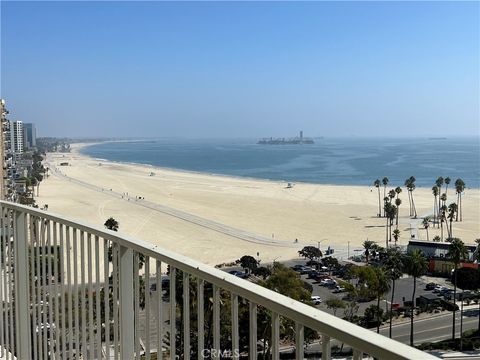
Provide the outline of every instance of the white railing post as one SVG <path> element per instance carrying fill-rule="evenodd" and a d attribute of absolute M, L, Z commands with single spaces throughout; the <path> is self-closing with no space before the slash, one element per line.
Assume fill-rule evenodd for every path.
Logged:
<path fill-rule="evenodd" d="M 119 273 L 120 277 L 119 281 L 120 319 L 120 333 L 121 359 L 134 359 L 134 294 L 133 279 L 134 275 L 133 264 L 133 250 L 123 246 L 120 246 Z"/>
<path fill-rule="evenodd" d="M 26 213 L 15 211 L 14 225 L 15 227 L 14 237 L 15 249 L 15 281 L 16 285 L 15 306 L 15 310 L 17 329 L 17 357 L 20 359 L 30 359 L 32 354 L 30 340 L 31 336 L 30 321 L 30 308 L 29 287 L 28 247 Z"/>

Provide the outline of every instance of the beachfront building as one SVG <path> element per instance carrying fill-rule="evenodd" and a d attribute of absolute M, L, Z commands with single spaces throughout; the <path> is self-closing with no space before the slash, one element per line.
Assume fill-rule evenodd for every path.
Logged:
<path fill-rule="evenodd" d="M 332 339 L 347 344 L 353 349 L 353 360 L 363 359 L 364 353 L 379 359 L 436 359 L 431 355 L 341 319 L 248 281 L 149 243 L 33 208 L 0 201 L 0 224 L 9 241 L 3 241 L 0 246 L 0 326 L 0 357 L 14 353 L 17 359 L 150 359 L 154 358 L 181 359 L 199 358 L 220 359 L 222 354 L 234 359 L 244 358 L 257 359 L 257 354 L 267 347 L 273 360 L 280 360 L 280 353 L 293 350 L 297 359 L 303 359 L 307 329 L 316 330 L 315 344 L 320 345 L 323 359 L 330 359 Z M 281 337 L 285 323 L 294 336 L 288 339 Z"/>
<path fill-rule="evenodd" d="M 14 154 L 19 154 L 23 153 L 24 147 L 24 138 L 23 123 L 20 121 L 11 121 L 10 124 L 10 134 L 11 148 Z"/>
<path fill-rule="evenodd" d="M 35 124 L 31 123 L 24 123 L 23 126 L 23 132 L 24 132 L 23 136 L 24 144 L 24 148 L 29 149 L 35 148 L 36 146 L 36 129 Z"/>

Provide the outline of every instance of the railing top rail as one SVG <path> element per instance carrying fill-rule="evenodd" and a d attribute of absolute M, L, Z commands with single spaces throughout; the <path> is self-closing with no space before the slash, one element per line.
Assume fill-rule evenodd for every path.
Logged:
<path fill-rule="evenodd" d="M 171 265 L 180 270 L 202 279 L 240 296 L 254 303 L 276 312 L 283 316 L 348 344 L 354 348 L 381 359 L 436 359 L 436 357 L 358 326 L 308 305 L 302 303 L 279 294 L 272 296 L 272 291 L 229 274 L 225 272 L 145 241 L 136 239 L 130 236 L 91 225 L 70 218 L 22 205 L 4 201 L 0 201 L 0 206 L 16 211 L 25 213 L 62 224 L 106 239 Z"/>

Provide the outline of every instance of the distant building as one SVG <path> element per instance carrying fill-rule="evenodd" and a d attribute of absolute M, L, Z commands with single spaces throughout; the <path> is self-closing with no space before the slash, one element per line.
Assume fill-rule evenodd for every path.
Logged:
<path fill-rule="evenodd" d="M 4 122 L 6 122 L 6 116 L 8 112 L 5 107 L 5 100 L 0 98 L 0 163 L 1 161 L 0 168 L 0 200 L 4 200 L 5 196 L 5 182 L 4 178 L 8 175 L 6 173 L 5 149 L 4 130 Z"/>
<path fill-rule="evenodd" d="M 23 126 L 24 148 L 29 149 L 36 147 L 36 131 L 35 124 L 31 123 L 24 123 Z"/>
<path fill-rule="evenodd" d="M 23 123 L 20 121 L 11 121 L 10 124 L 11 148 L 13 152 L 19 154 L 23 153 L 24 149 L 24 140 Z"/>

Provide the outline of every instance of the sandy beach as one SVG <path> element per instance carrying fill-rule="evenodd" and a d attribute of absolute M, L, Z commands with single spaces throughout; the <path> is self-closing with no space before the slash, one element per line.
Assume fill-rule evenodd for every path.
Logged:
<path fill-rule="evenodd" d="M 262 262 L 298 258 L 298 251 L 305 245 L 320 245 L 322 251 L 331 246 L 339 258 L 347 258 L 347 254 L 353 255 L 366 239 L 377 241 L 381 245 L 385 245 L 385 219 L 376 217 L 378 210 L 378 195 L 375 187 L 326 185 L 297 183 L 289 189 L 283 181 L 269 181 L 192 173 L 132 164 L 122 164 L 90 158 L 80 154 L 79 149 L 85 144 L 73 144 L 71 153 L 52 153 L 47 155 L 47 165 L 50 169 L 49 176 L 41 183 L 36 201 L 41 208 L 48 203 L 48 211 L 80 219 L 101 227 L 107 218 L 114 217 L 119 223 L 121 232 L 153 243 L 211 265 L 232 261 L 244 255 L 258 256 Z M 453 222 L 453 235 L 470 244 L 480 237 L 480 189 L 467 189 L 463 199 L 463 222 Z M 408 218 L 408 199 L 405 189 L 401 196 L 399 228 L 401 232 L 399 244 L 406 245 L 412 234 L 426 241 L 426 233 L 420 221 Z M 419 217 L 432 213 L 433 196 L 430 189 L 416 188 L 414 195 Z M 429 228 L 430 240 L 441 231 Z M 454 190 L 449 189 L 450 201 L 455 197 Z M 69 166 L 60 166 L 60 162 L 67 162 Z M 456 174 L 448 174 L 454 179 Z"/>

